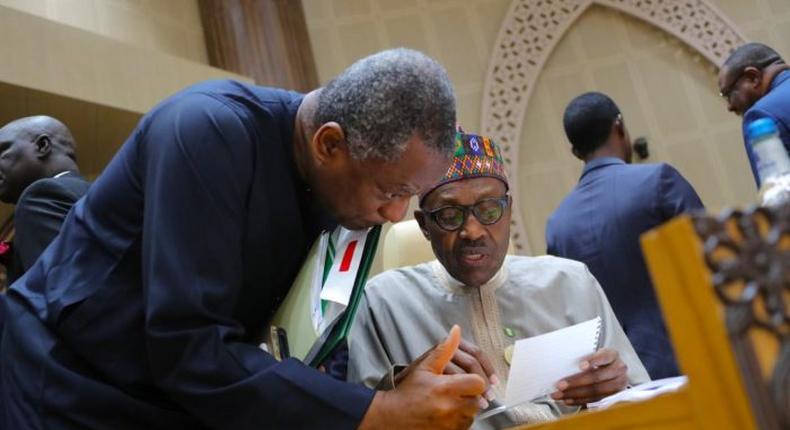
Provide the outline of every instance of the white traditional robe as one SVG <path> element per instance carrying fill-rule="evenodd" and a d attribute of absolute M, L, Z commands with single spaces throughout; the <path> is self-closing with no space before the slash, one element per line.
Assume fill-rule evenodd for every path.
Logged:
<path fill-rule="evenodd" d="M 384 272 L 369 281 L 349 338 L 349 357 L 348 380 L 373 387 L 396 366 L 408 364 L 444 339 L 452 325 L 457 324 L 462 328 L 463 338 L 473 342 L 490 358 L 501 381 L 496 388 L 497 398 L 503 400 L 509 368 L 503 351 L 517 340 L 549 332 L 600 316 L 602 320 L 602 330 L 598 346 L 616 349 L 628 367 L 628 377 L 631 384 L 646 382 L 649 377 L 618 322 L 598 282 L 581 262 L 548 256 L 536 257 L 507 256 L 499 272 L 480 288 L 467 287 L 451 277 L 438 261 Z M 523 423 L 544 421 L 578 409 L 558 404 L 547 398 L 535 403 L 516 408 L 475 425 L 474 429 L 502 428 Z"/>

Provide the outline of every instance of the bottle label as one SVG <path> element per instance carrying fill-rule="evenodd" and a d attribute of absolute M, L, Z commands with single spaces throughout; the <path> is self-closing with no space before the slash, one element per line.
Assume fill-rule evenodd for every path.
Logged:
<path fill-rule="evenodd" d="M 753 143 L 752 147 L 755 158 L 755 162 L 760 180 L 763 182 L 771 177 L 778 176 L 783 174 L 790 173 L 790 159 L 782 142 L 776 134 L 767 138 L 759 140 Z"/>

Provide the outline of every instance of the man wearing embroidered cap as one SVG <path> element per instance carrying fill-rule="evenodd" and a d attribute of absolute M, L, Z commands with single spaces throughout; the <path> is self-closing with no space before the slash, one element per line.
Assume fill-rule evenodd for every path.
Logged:
<path fill-rule="evenodd" d="M 629 383 L 639 383 L 650 379 L 616 319 L 598 283 L 582 263 L 549 256 L 535 257 L 507 256 L 512 201 L 508 193 L 508 181 L 499 147 L 490 138 L 457 132 L 453 160 L 443 178 L 420 196 L 420 207 L 415 216 L 425 237 L 430 241 L 437 261 L 388 271 L 369 281 L 350 336 L 349 380 L 372 386 L 383 382 L 397 385 L 402 374 L 394 375 L 400 366 L 411 362 L 442 337 L 449 327 L 460 324 L 465 339 L 445 372 L 493 374 L 493 392 L 486 397 L 503 399 L 507 381 L 510 347 L 516 340 L 542 334 L 599 316 L 603 322 L 603 336 L 599 339 L 598 352 L 588 358 L 589 369 L 557 383 L 558 391 L 542 401 L 518 407 L 473 425 L 475 429 L 502 428 L 521 423 L 545 421 L 624 388 Z"/>

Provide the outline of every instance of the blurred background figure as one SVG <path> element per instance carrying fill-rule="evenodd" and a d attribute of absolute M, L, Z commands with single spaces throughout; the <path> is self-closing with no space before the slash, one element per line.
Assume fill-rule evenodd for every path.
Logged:
<path fill-rule="evenodd" d="M 742 131 L 745 148 L 755 181 L 759 187 L 761 180 L 758 174 L 756 155 L 749 143 L 749 125 L 762 118 L 770 118 L 775 124 L 786 150 L 790 152 L 790 67 L 775 49 L 761 43 L 748 43 L 736 49 L 723 64 L 718 74 L 718 83 L 720 94 L 727 102 L 729 111 L 743 117 Z"/>

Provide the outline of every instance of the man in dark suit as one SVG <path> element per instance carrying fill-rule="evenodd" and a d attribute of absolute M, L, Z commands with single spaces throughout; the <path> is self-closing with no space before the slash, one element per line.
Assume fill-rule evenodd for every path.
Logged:
<path fill-rule="evenodd" d="M 55 118 L 44 116 L 33 116 L 12 121 L 0 129 L 0 201 L 15 205 L 14 218 L 13 266 L 9 268 L 9 284 L 21 276 L 36 260 L 58 233 L 67 214 L 75 202 L 86 193 L 90 183 L 80 176 L 75 153 L 76 146 L 73 136 L 67 127 Z"/>
<path fill-rule="evenodd" d="M 451 429 L 468 427 L 488 386 L 479 375 L 439 375 L 458 347 L 458 330 L 415 365 L 396 391 L 380 392 L 336 380 L 291 358 L 279 362 L 259 347 L 264 329 L 291 287 L 312 243 L 322 230 L 341 225 L 355 230 L 403 218 L 411 198 L 444 174 L 453 145 L 455 118 L 454 94 L 445 70 L 435 61 L 416 51 L 396 48 L 361 59 L 324 87 L 307 94 L 228 81 L 212 81 L 189 87 L 162 102 L 142 118 L 136 129 L 66 220 L 60 233 L 30 270 L 8 289 L 8 317 L 0 354 L 3 389 L 0 405 L 6 409 L 6 428 L 29 429 L 365 429 L 372 428 Z"/>
<path fill-rule="evenodd" d="M 746 152 L 756 184 L 760 187 L 760 181 L 756 167 L 756 160 L 747 137 L 748 125 L 761 118 L 770 118 L 776 123 L 780 137 L 786 149 L 790 155 L 790 67 L 775 50 L 761 43 L 748 43 L 736 49 L 723 64 L 718 75 L 718 84 L 721 96 L 726 100 L 729 111 L 743 117 L 742 130 Z"/>
<path fill-rule="evenodd" d="M 600 283 L 629 339 L 652 378 L 670 377 L 679 373 L 639 243 L 639 235 L 686 211 L 704 208 L 701 201 L 689 183 L 673 168 L 665 163 L 655 164 L 631 165 L 631 142 L 620 111 L 614 102 L 603 93 L 584 93 L 571 101 L 564 113 L 564 128 L 575 156 L 586 163 L 577 185 L 549 218 L 546 229 L 547 253 L 584 262 Z"/>
<path fill-rule="evenodd" d="M 79 170 L 76 161 L 74 138 L 66 126 L 56 119 L 46 116 L 32 116 L 13 121 L 0 128 L 0 201 L 16 205 L 14 215 L 13 263 L 6 268 L 9 284 L 22 275 L 37 259 L 58 233 L 67 214 L 73 205 L 88 189 L 89 183 L 79 176 Z M 5 322 L 5 296 L 0 294 L 0 340 Z M 0 424 L 4 418 L 0 409 Z"/>

